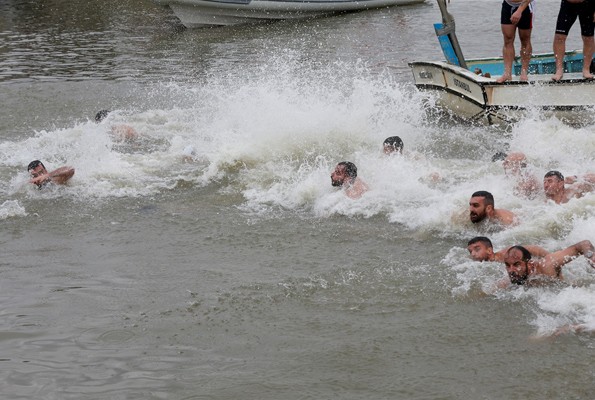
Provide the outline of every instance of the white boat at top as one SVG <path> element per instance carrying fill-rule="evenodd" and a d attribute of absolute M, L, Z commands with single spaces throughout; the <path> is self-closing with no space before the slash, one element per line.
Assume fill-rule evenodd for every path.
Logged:
<path fill-rule="evenodd" d="M 284 19 L 310 18 L 341 13 L 393 6 L 421 3 L 426 0 L 152 0 L 157 4 L 169 6 L 181 21 L 183 25 L 189 28 L 203 27 L 214 25 L 232 25 Z"/>
<path fill-rule="evenodd" d="M 502 83 L 496 82 L 496 77 L 501 76 L 504 70 L 502 57 L 465 60 L 456 37 L 454 19 L 446 10 L 445 0 L 437 0 L 442 13 L 443 23 L 434 26 L 447 61 L 423 61 L 410 63 L 417 88 L 430 94 L 438 106 L 453 116 L 467 121 L 503 125 L 516 122 L 529 112 L 536 110 L 547 115 L 554 115 L 560 119 L 571 124 L 595 123 L 595 81 L 584 79 L 582 75 L 583 57 L 582 52 L 577 51 L 567 52 L 564 61 L 565 68 L 564 79 L 555 82 L 551 78 L 555 71 L 555 59 L 553 53 L 533 55 L 529 69 L 529 81 L 525 82 L 515 79 Z M 520 59 L 513 62 L 513 74 L 518 75 L 520 71 Z"/>

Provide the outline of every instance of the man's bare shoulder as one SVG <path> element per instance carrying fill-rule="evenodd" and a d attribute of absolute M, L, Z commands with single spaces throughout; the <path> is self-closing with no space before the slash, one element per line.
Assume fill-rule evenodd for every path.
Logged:
<path fill-rule="evenodd" d="M 515 213 L 511 211 L 503 209 L 499 209 L 495 210 L 495 217 L 498 221 L 500 223 L 503 225 L 517 225 L 519 222 L 519 220 Z"/>
<path fill-rule="evenodd" d="M 347 195 L 352 199 L 356 199 L 360 197 L 366 192 L 370 189 L 369 188 L 367 184 L 362 180 L 360 178 L 356 178 L 352 185 L 346 190 Z"/>
<path fill-rule="evenodd" d="M 134 140 L 138 138 L 138 133 L 132 126 L 124 124 L 120 124 L 118 125 L 112 126 L 111 130 L 113 135 L 114 135 L 120 140 L 130 141 Z"/>

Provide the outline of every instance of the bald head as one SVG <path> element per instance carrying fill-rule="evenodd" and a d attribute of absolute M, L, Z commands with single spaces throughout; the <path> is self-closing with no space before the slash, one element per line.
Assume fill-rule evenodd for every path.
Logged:
<path fill-rule="evenodd" d="M 513 175 L 519 173 L 523 169 L 527 167 L 527 159 L 525 154 L 521 152 L 512 152 L 506 157 L 503 162 L 503 167 L 507 175 L 508 173 Z"/>
<path fill-rule="evenodd" d="M 531 257 L 530 252 L 522 246 L 513 246 L 506 252 L 504 260 L 507 273 L 511 282 L 511 283 L 521 285 L 525 284 L 530 275 L 529 264 Z"/>

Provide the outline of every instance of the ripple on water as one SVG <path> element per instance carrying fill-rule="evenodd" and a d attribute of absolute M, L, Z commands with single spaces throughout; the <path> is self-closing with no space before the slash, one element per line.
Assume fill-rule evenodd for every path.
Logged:
<path fill-rule="evenodd" d="M 80 346 L 87 349 L 104 349 L 106 344 L 118 344 L 126 342 L 133 338 L 136 334 L 129 330 L 123 329 L 119 329 L 104 331 L 98 328 L 92 328 L 83 332 L 75 338 L 75 342 Z"/>

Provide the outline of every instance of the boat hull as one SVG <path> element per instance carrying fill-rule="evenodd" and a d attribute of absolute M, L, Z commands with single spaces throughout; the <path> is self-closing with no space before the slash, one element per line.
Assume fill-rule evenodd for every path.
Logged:
<path fill-rule="evenodd" d="M 537 112 L 555 116 L 569 124 L 582 124 L 594 122 L 595 88 L 595 81 L 583 79 L 581 73 L 567 73 L 562 81 L 554 82 L 549 74 L 530 75 L 530 82 L 512 81 L 498 84 L 495 79 L 479 75 L 461 67 L 442 62 L 414 62 L 409 64 L 412 70 L 417 88 L 432 95 L 437 105 L 452 115 L 464 120 L 488 124 L 508 124 L 516 122 L 531 112 Z"/>
<path fill-rule="evenodd" d="M 421 3 L 426 0 L 317 0 L 154 0 L 157 4 L 169 6 L 181 21 L 183 25 L 189 28 L 197 28 L 218 25 L 232 25 L 263 22 L 273 20 L 307 18 L 329 15 L 343 12 L 356 11 L 399 5 Z"/>

